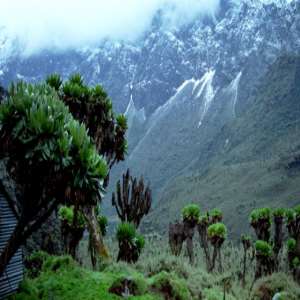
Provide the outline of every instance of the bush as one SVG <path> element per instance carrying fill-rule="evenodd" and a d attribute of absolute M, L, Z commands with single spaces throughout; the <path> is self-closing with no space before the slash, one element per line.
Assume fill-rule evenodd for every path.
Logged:
<path fill-rule="evenodd" d="M 152 289 L 158 292 L 162 293 L 165 299 L 184 300 L 189 300 L 192 298 L 187 286 L 185 282 L 177 277 L 174 273 L 173 273 L 162 272 L 158 274 L 151 278 L 151 285 Z"/>
<path fill-rule="evenodd" d="M 270 257 L 272 254 L 272 247 L 269 243 L 262 240 L 257 240 L 255 244 L 255 248 L 258 254 L 264 256 Z"/>
<path fill-rule="evenodd" d="M 210 238 L 217 237 L 225 239 L 227 234 L 227 230 L 226 226 L 222 223 L 216 223 L 209 226 L 207 231 L 208 233 L 208 237 Z"/>
<path fill-rule="evenodd" d="M 291 238 L 287 240 L 287 247 L 289 252 L 294 251 L 296 247 L 296 240 L 292 238 Z"/>
<path fill-rule="evenodd" d="M 198 222 L 200 215 L 200 209 L 198 205 L 196 204 L 190 204 L 186 206 L 182 209 L 182 216 L 184 220 L 197 220 Z"/>
<path fill-rule="evenodd" d="M 49 256 L 43 265 L 43 271 L 48 271 L 55 272 L 61 269 L 65 269 L 69 267 L 73 268 L 75 266 L 75 262 L 72 258 L 71 256 Z"/>
<path fill-rule="evenodd" d="M 27 276 L 30 278 L 35 278 L 39 276 L 43 266 L 44 262 L 49 258 L 49 254 L 48 254 L 45 252 L 41 251 L 37 251 L 32 254 L 24 260 L 24 264 L 26 269 Z"/>
<path fill-rule="evenodd" d="M 287 275 L 283 273 L 275 273 L 270 276 L 264 277 L 257 281 L 254 286 L 253 291 L 251 297 L 252 300 L 265 300 L 269 299 L 271 300 L 276 293 L 279 293 L 281 297 L 279 299 L 293 300 L 300 299 L 300 290 L 299 286 L 295 283 L 293 279 Z"/>

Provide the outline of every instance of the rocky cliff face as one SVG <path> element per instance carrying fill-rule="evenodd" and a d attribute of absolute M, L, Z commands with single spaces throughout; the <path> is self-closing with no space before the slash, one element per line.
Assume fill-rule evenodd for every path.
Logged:
<path fill-rule="evenodd" d="M 101 82 L 109 93 L 117 110 L 126 113 L 129 120 L 129 155 L 126 165 L 130 167 L 137 173 L 142 173 L 152 184 L 157 204 L 157 212 L 164 210 L 164 220 L 172 219 L 176 212 L 171 209 L 171 200 L 178 211 L 185 201 L 200 201 L 203 206 L 222 205 L 222 196 L 208 204 L 206 199 L 214 196 L 202 195 L 197 186 L 199 177 L 205 181 L 211 169 L 220 163 L 221 155 L 236 144 L 243 144 L 235 155 L 222 161 L 239 169 L 236 164 L 246 160 L 250 161 L 248 149 L 250 145 L 242 143 L 247 137 L 249 127 L 259 130 L 265 126 L 272 128 L 283 115 L 279 113 L 273 115 L 275 96 L 264 109 L 255 111 L 259 117 L 253 114 L 249 120 L 245 118 L 251 109 L 260 107 L 259 103 L 265 103 L 266 99 L 261 83 L 271 84 L 269 68 L 275 64 L 274 70 L 288 80 L 298 81 L 297 76 L 291 77 L 278 71 L 278 57 L 288 57 L 300 53 L 300 4 L 298 0 L 250 0 L 232 1 L 222 0 L 219 13 L 213 18 L 197 18 L 190 24 L 170 30 L 161 25 L 159 15 L 153 20 L 152 27 L 138 40 L 133 43 L 104 41 L 97 47 L 59 53 L 44 52 L 25 58 L 20 55 L 20 49 L 14 41 L 2 38 L 0 52 L 0 82 L 7 85 L 11 80 L 22 79 L 35 81 L 43 79 L 45 75 L 54 72 L 59 72 L 65 77 L 74 72 L 81 72 L 90 84 Z M 260 147 L 265 147 L 264 143 L 258 142 L 257 138 L 265 140 L 270 131 L 263 131 L 265 135 L 252 135 L 255 151 L 251 152 L 252 158 L 260 155 Z M 232 203 L 224 202 L 230 208 L 240 205 L 241 200 L 232 193 Z M 295 111 L 298 104 L 297 95 L 293 94 L 293 99 L 286 106 Z M 288 59 L 284 59 L 280 62 L 289 66 L 288 70 L 294 74 Z M 112 178 L 116 178 L 122 171 L 123 166 L 116 169 Z M 288 112 L 281 124 L 292 122 Z M 279 150 L 271 143 L 280 143 L 273 138 L 270 142 L 270 148 Z M 249 211 L 250 206 L 246 204 L 243 214 Z M 298 122 L 297 116 L 293 115 L 293 122 Z M 294 89 L 286 91 L 289 96 Z M 228 128 L 232 130 L 230 134 L 226 135 Z M 176 183 L 180 190 L 175 189 Z M 262 122 L 268 120 L 268 125 Z M 212 188 L 211 193 L 217 193 Z M 197 197 L 193 191 L 198 191 Z M 232 182 L 227 184 L 234 186 Z"/>

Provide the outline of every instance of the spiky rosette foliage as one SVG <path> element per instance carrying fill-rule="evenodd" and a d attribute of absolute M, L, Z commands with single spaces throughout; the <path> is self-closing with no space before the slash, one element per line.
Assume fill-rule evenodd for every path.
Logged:
<path fill-rule="evenodd" d="M 76 251 L 81 240 L 83 236 L 84 231 L 86 227 L 86 221 L 84 215 L 77 209 L 76 211 L 73 206 L 70 207 L 66 206 L 62 206 L 59 210 L 58 214 L 61 221 L 61 231 L 65 252 L 70 255 L 74 258 L 76 258 Z"/>
<path fill-rule="evenodd" d="M 216 224 L 211 224 L 208 228 L 208 236 L 211 240 L 220 239 L 224 241 L 226 238 L 227 233 L 227 229 L 225 225 L 222 223 L 214 223 Z"/>
<path fill-rule="evenodd" d="M 134 239 L 136 235 L 136 231 L 135 226 L 131 223 L 127 222 L 123 222 L 125 223 L 121 223 L 118 225 L 117 232 L 116 236 L 118 241 L 122 242 L 123 241 L 130 241 Z"/>
<path fill-rule="evenodd" d="M 119 248 L 118 261 L 121 260 L 125 261 L 129 263 L 133 263 L 137 261 L 143 248 L 144 248 L 145 242 L 145 241 L 144 237 L 136 232 L 136 228 L 133 224 L 128 222 L 124 222 L 119 224 L 117 230 L 116 236 L 119 243 Z"/>
<path fill-rule="evenodd" d="M 107 161 L 110 169 L 117 162 L 124 160 L 127 149 L 127 142 L 125 138 L 125 134 L 127 129 L 127 121 L 124 115 L 115 116 L 115 115 L 112 109 L 112 103 L 104 89 L 99 85 L 92 87 L 87 86 L 80 74 L 74 74 L 70 76 L 69 80 L 61 84 L 59 79 L 54 75 L 49 76 L 47 80 L 48 84 L 58 90 L 59 97 L 67 104 L 73 116 L 78 120 L 86 125 L 90 135 L 93 139 L 100 154 L 104 156 Z M 107 178 L 106 185 L 108 182 L 108 176 Z"/>
<path fill-rule="evenodd" d="M 145 186 L 143 176 L 139 179 L 135 178 L 130 175 L 130 171 L 128 168 L 127 171 L 122 177 L 122 185 L 120 179 L 116 185 L 116 191 L 112 195 L 112 204 L 116 209 L 118 215 L 122 222 L 129 222 L 134 224 L 137 229 L 140 224 L 143 217 L 149 213 L 151 207 L 152 201 L 152 195 L 151 190 L 149 186 Z"/>
<path fill-rule="evenodd" d="M 46 83 L 56 90 L 57 91 L 59 90 L 62 84 L 62 80 L 59 74 L 53 73 L 55 74 L 49 75 L 46 79 Z"/>
<path fill-rule="evenodd" d="M 108 223 L 108 220 L 106 216 L 100 215 L 102 216 L 97 216 L 97 220 L 98 220 L 99 227 L 103 236 L 106 236 Z"/>
<path fill-rule="evenodd" d="M 222 211 L 219 209 L 216 208 L 212 210 L 209 213 L 209 214 L 211 218 L 211 223 L 218 223 L 222 221 L 223 215 Z"/>
<path fill-rule="evenodd" d="M 258 208 L 260 209 L 256 209 L 251 212 L 250 219 L 251 225 L 255 231 L 256 235 L 259 240 L 263 240 L 267 242 L 270 240 L 271 219 L 272 213 L 271 209 L 269 208 Z"/>
<path fill-rule="evenodd" d="M 267 242 L 262 240 L 257 240 L 255 244 L 255 247 L 257 255 L 261 256 L 270 257 L 272 256 L 272 250 L 273 250 L 271 245 Z"/>
<path fill-rule="evenodd" d="M 103 189 L 103 181 L 107 174 L 107 164 L 98 153 L 88 134 L 85 126 L 74 120 L 67 107 L 59 100 L 56 92 L 48 85 L 32 85 L 21 82 L 11 86 L 9 99 L 0 106 L 0 158 L 7 158 L 7 169 L 16 183 L 16 187 L 22 196 L 20 203 L 14 204 L 19 212 L 21 222 L 16 228 L 15 236 L 20 240 L 14 243 L 13 249 L 24 242 L 32 232 L 44 222 L 59 204 L 66 202 L 70 205 L 81 206 L 93 206 L 100 200 Z M 11 256 L 14 252 L 10 249 L 11 245 L 2 253 L 1 259 Z M 1 270 L 5 262 L 1 261 Z"/>
<path fill-rule="evenodd" d="M 200 210 L 199 205 L 195 204 L 187 204 L 182 210 L 182 217 L 184 221 L 192 222 L 196 224 L 198 223 L 200 216 Z"/>
<path fill-rule="evenodd" d="M 274 217 L 278 217 L 282 218 L 285 217 L 286 213 L 286 209 L 282 208 L 277 208 L 273 210 L 273 215 Z"/>
<path fill-rule="evenodd" d="M 75 212 L 74 214 L 74 206 L 69 207 L 67 206 L 64 206 L 60 207 L 58 212 L 59 218 L 67 223 L 71 226 L 73 225 L 79 227 L 84 228 L 86 223 L 85 224 L 85 219 L 84 215 L 80 212 L 77 213 L 77 217 L 76 214 Z M 74 223 L 75 220 L 75 225 Z M 75 219 L 76 217 L 76 221 Z"/>

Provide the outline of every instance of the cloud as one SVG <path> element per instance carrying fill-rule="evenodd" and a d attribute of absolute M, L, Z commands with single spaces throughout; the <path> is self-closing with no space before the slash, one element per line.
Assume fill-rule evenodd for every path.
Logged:
<path fill-rule="evenodd" d="M 159 10 L 163 11 L 164 20 L 169 26 L 180 25 L 189 21 L 199 15 L 209 14 L 213 14 L 218 7 L 220 0 L 28 0 L 24 1 L 16 0 L 2 0 L 0 8 L 0 27 L 5 28 L 5 32 L 11 38 L 15 38 L 24 48 L 25 53 L 30 54 L 43 49 L 50 49 L 63 50 L 69 48 L 75 48 L 94 45 L 104 38 L 109 38 L 115 40 L 133 40 L 139 37 L 150 25 L 155 13 Z"/>

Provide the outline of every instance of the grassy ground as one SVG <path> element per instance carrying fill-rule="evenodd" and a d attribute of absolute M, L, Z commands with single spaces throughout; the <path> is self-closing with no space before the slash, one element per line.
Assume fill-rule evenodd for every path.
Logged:
<path fill-rule="evenodd" d="M 300 299 L 300 288 L 287 273 L 286 262 L 283 254 L 280 268 L 281 272 L 275 274 L 271 277 L 266 277 L 255 283 L 253 281 L 255 263 L 248 259 L 246 285 L 242 287 L 240 277 L 241 271 L 242 251 L 236 247 L 226 245 L 223 250 L 223 263 L 224 273 L 207 273 L 205 267 L 201 250 L 196 246 L 196 260 L 194 266 L 190 265 L 184 252 L 181 256 L 175 257 L 170 254 L 166 242 L 161 238 L 147 239 L 147 245 L 138 262 L 132 266 L 125 263 L 116 263 L 117 248 L 116 243 L 110 240 L 107 241 L 112 255 L 111 261 L 99 264 L 97 272 L 91 270 L 85 241 L 81 246 L 80 255 L 82 267 L 68 257 L 48 257 L 44 263 L 42 270 L 38 277 L 31 279 L 27 278 L 22 284 L 20 293 L 12 298 L 16 300 L 84 300 L 92 300 L 120 299 L 124 298 L 146 300 L 156 299 L 193 300 L 214 300 L 271 299 L 276 292 L 281 292 L 281 299 L 292 300 Z M 134 295 L 128 293 L 122 297 L 116 296 L 108 291 L 113 286 L 117 288 L 124 279 L 133 283 L 134 289 Z"/>

